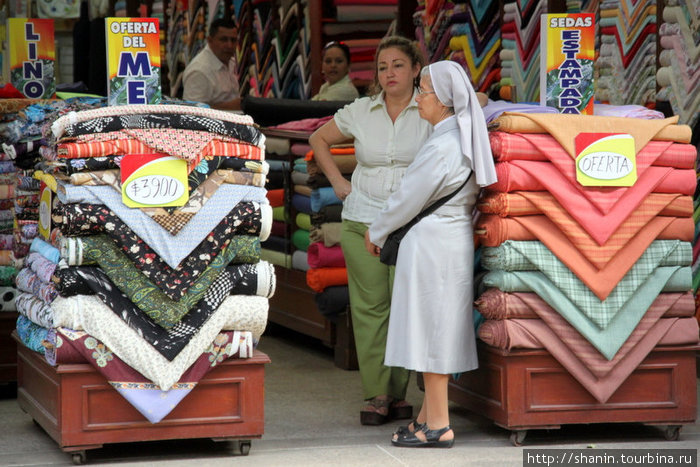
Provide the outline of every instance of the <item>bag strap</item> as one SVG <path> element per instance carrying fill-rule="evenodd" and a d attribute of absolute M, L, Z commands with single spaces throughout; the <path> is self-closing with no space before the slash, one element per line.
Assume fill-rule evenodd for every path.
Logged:
<path fill-rule="evenodd" d="M 431 214 L 440 207 L 457 194 L 469 181 L 473 175 L 474 171 L 472 171 L 462 185 L 453 192 L 437 200 L 418 214 L 410 221 L 405 225 L 407 229 L 409 229 L 423 218 Z"/>

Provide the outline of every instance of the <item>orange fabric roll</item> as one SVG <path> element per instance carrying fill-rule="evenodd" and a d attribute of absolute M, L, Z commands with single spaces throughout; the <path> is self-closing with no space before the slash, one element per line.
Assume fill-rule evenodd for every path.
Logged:
<path fill-rule="evenodd" d="M 347 268 L 333 267 L 335 268 L 326 268 L 310 269 L 307 271 L 306 278 L 307 284 L 310 288 L 318 293 L 320 293 L 324 291 L 327 286 L 347 285 L 348 283 Z"/>
<path fill-rule="evenodd" d="M 284 188 L 280 189 L 268 190 L 266 196 L 270 203 L 271 207 L 279 207 L 284 205 Z"/>

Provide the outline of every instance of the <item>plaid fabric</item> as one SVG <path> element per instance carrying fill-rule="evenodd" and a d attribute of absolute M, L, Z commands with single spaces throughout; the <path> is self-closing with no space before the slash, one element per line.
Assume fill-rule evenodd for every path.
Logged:
<path fill-rule="evenodd" d="M 542 242 L 532 241 L 513 241 L 509 240 L 497 247 L 486 247 L 482 249 L 481 258 L 482 265 L 489 270 L 524 271 L 535 271 L 539 268 L 523 254 L 522 250 L 541 251 L 538 255 L 545 256 L 550 252 Z M 660 260 L 659 266 L 689 266 L 692 258 L 692 246 L 690 242 L 680 242 L 676 240 L 656 240 L 651 245 L 670 252 Z"/>
<path fill-rule="evenodd" d="M 626 303 L 637 293 L 639 288 L 647 281 L 657 268 L 663 268 L 664 261 L 682 260 L 692 257 L 691 245 L 676 241 L 654 242 L 650 246 L 634 265 L 615 286 L 603 301 L 597 297 L 573 272 L 545 247 L 538 242 L 510 242 L 510 246 L 530 261 L 552 287 L 557 289 L 569 299 L 578 309 L 601 329 L 606 328 L 622 306 Z M 518 279 L 525 279 L 536 273 L 528 271 L 513 272 Z M 690 269 L 688 266 L 688 282 L 685 291 L 691 288 Z M 487 284 L 505 291 L 532 291 L 530 290 L 508 290 L 497 285 Z"/>
<path fill-rule="evenodd" d="M 558 313 L 601 352 L 607 358 L 611 360 L 652 304 L 658 297 L 661 292 L 678 292 L 687 291 L 690 280 L 690 268 L 660 267 L 653 271 L 648 280 L 641 285 L 632 295 L 629 300 L 613 311 L 614 317 L 608 326 L 601 328 L 587 315 L 600 310 L 583 309 L 574 304 L 564 292 L 556 287 L 545 275 L 539 272 L 514 272 L 496 271 L 488 273 L 484 279 L 484 284 L 506 291 L 534 292 Z M 523 301 L 532 295 L 524 294 Z M 536 307 L 538 302 L 529 305 Z"/>
<path fill-rule="evenodd" d="M 498 161 L 518 160 L 549 161 L 558 165 L 564 165 L 573 163 L 573 159 L 551 135 L 543 134 L 507 133 L 502 131 L 489 132 L 489 137 L 494 158 Z M 690 169 L 694 168 L 697 151 L 694 145 L 664 141 L 649 141 L 636 156 L 637 166 L 643 170 L 650 165 L 662 166 L 683 169 Z"/>

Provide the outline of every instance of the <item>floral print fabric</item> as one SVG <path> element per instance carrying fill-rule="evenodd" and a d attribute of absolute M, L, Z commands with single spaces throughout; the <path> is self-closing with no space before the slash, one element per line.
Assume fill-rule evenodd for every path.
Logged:
<path fill-rule="evenodd" d="M 247 236 L 236 236 L 195 280 L 185 294 L 177 301 L 171 299 L 157 286 L 150 281 L 122 254 L 114 243 L 105 236 L 91 236 L 80 239 L 84 257 L 99 264 L 102 269 L 123 293 L 158 324 L 167 329 L 173 327 L 203 296 L 225 266 L 238 257 L 238 262 L 258 262 L 260 257 L 260 243 L 258 238 Z"/>
<path fill-rule="evenodd" d="M 162 259 L 137 235 L 107 208 L 101 205 L 75 204 L 62 205 L 63 217 L 64 222 L 61 226 L 61 231 L 66 235 L 81 235 L 105 232 L 109 235 L 119 248 L 145 276 L 159 286 L 164 293 L 174 300 L 179 300 L 192 284 L 225 247 L 237 236 L 259 235 L 261 227 L 261 205 L 251 202 L 242 202 L 237 204 L 191 253 L 184 259 L 177 268 L 172 268 Z M 69 250 L 63 253 L 70 264 L 75 265 L 81 264 Z M 73 248 L 74 253 L 78 246 Z M 245 261 L 252 263 L 256 261 Z"/>

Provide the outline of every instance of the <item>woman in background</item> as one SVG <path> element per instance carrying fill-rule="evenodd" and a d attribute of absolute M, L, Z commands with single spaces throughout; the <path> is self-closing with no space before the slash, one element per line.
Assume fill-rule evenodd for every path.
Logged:
<path fill-rule="evenodd" d="M 348 73 L 350 65 L 350 51 L 348 46 L 341 42 L 334 41 L 329 43 L 324 47 L 322 57 L 322 73 L 326 81 L 321 87 L 318 94 L 312 97 L 312 100 L 319 101 L 351 101 L 359 97 L 359 93 L 351 81 Z"/>
<path fill-rule="evenodd" d="M 361 410 L 360 422 L 366 425 L 380 425 L 392 419 L 412 418 L 412 407 L 404 400 L 410 372 L 402 368 L 389 368 L 383 364 L 391 303 L 394 267 L 385 265 L 365 250 L 364 235 L 369 225 L 374 222 L 391 194 L 398 189 L 406 169 L 429 134 L 430 125 L 420 118 L 415 98 L 418 78 L 423 62 L 422 55 L 414 43 L 403 37 L 391 36 L 383 39 L 378 46 L 375 57 L 376 76 L 371 96 L 358 99 L 338 111 L 333 118 L 313 134 L 309 141 L 314 151 L 314 158 L 332 185 L 337 196 L 343 201 L 341 244 L 347 267 L 352 320 L 360 373 L 366 405 Z M 354 141 L 357 166 L 350 182 L 343 178 L 330 153 L 330 145 Z"/>
<path fill-rule="evenodd" d="M 496 174 L 484 117 L 476 95 L 464 70 L 456 62 L 442 61 L 427 66 L 421 74 L 420 89 L 417 99 L 420 116 L 434 126 L 433 133 L 422 147 L 409 167 L 400 188 L 393 194 L 366 233 L 366 248 L 371 255 L 378 255 L 389 234 L 407 223 L 436 200 L 454 193 L 444 204 L 415 224 L 402 239 L 398 252 L 385 359 L 385 365 L 423 372 L 425 387 L 423 404 L 417 418 L 394 433 L 392 444 L 404 447 L 452 447 L 455 435 L 449 424 L 448 401 L 448 375 L 474 370 L 478 365 L 473 317 L 473 233 L 471 219 L 479 188 L 496 182 Z"/>

